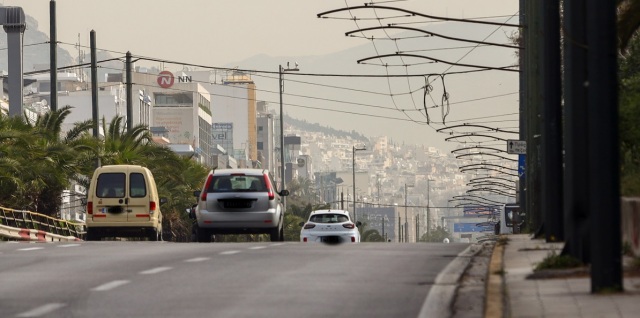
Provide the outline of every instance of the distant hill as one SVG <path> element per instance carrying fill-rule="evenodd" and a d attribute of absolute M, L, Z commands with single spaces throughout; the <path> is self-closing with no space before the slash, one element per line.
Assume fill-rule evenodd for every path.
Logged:
<path fill-rule="evenodd" d="M 351 132 L 336 129 L 328 126 L 323 126 L 318 123 L 311 123 L 305 120 L 296 119 L 285 115 L 285 121 L 289 124 L 301 130 L 306 131 L 310 131 L 324 133 L 324 134 L 344 138 L 350 137 L 351 139 L 358 140 L 363 142 L 367 142 L 368 138 L 354 130 L 350 131 Z"/>

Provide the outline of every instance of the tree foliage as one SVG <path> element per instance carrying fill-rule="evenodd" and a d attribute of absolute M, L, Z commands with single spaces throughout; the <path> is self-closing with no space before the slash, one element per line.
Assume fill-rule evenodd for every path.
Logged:
<path fill-rule="evenodd" d="M 640 128 L 637 123 L 640 122 L 640 37 L 636 36 L 630 40 L 626 54 L 620 58 L 619 65 L 619 124 L 621 172 L 621 194 L 627 196 L 640 196 Z"/>
<path fill-rule="evenodd" d="M 420 238 L 420 242 L 443 242 L 445 238 L 452 240 L 451 234 L 448 232 L 447 228 L 441 226 L 437 226 L 436 229 L 434 229 L 430 230 L 428 234 L 426 233 Z"/>
<path fill-rule="evenodd" d="M 105 134 L 104 138 L 95 139 L 90 132 L 93 127 L 92 121 L 76 123 L 72 129 L 62 134 L 62 124 L 73 108 L 66 106 L 54 111 L 49 112 L 32 122 L 22 118 L 0 114 L 0 205 L 5 207 L 32 211 L 56 217 L 60 211 L 62 194 L 74 180 L 87 188 L 98 159 L 102 165 L 113 164 L 134 164 L 148 167 L 154 175 L 160 196 L 170 199 L 168 204 L 161 206 L 164 217 L 163 229 L 175 240 L 185 241 L 189 239 L 191 223 L 184 210 L 195 202 L 193 191 L 200 188 L 208 169 L 196 162 L 179 156 L 167 148 L 153 143 L 147 127 L 139 125 L 127 130 L 122 117 L 117 116 L 108 123 L 103 119 L 102 127 Z"/>

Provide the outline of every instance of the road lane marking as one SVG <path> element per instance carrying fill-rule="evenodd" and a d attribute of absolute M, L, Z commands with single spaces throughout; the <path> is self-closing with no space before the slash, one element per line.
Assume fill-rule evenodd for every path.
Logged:
<path fill-rule="evenodd" d="M 154 274 L 166 271 L 172 269 L 172 267 L 158 267 L 156 268 L 155 268 L 139 272 L 139 274 L 145 275 Z"/>
<path fill-rule="evenodd" d="M 44 249 L 44 247 L 32 247 L 28 248 L 18 249 L 20 251 L 28 251 L 37 250 Z"/>
<path fill-rule="evenodd" d="M 107 291 L 118 287 L 127 284 L 131 282 L 127 280 L 117 280 L 110 282 L 96 287 L 90 290 L 97 291 Z"/>
<path fill-rule="evenodd" d="M 276 243 L 274 244 L 269 245 L 273 247 L 278 246 L 285 245 L 285 243 Z"/>
<path fill-rule="evenodd" d="M 225 251 L 218 254 L 223 255 L 231 255 L 236 254 L 241 252 L 236 250 L 235 251 L 231 250 L 233 251 Z"/>
<path fill-rule="evenodd" d="M 256 246 L 248 248 L 254 250 L 260 249 L 263 249 L 267 247 L 265 246 Z"/>
<path fill-rule="evenodd" d="M 16 317 L 37 317 L 45 315 L 65 306 L 65 304 L 59 303 L 51 303 L 44 305 L 22 313 L 17 315 Z"/>
<path fill-rule="evenodd" d="M 69 247 L 76 247 L 81 245 L 79 244 L 66 244 L 62 245 L 58 245 L 58 247 L 64 248 Z"/>
<path fill-rule="evenodd" d="M 188 259 L 183 262 L 199 262 L 208 260 L 212 259 L 209 257 L 198 257 L 196 258 Z"/>

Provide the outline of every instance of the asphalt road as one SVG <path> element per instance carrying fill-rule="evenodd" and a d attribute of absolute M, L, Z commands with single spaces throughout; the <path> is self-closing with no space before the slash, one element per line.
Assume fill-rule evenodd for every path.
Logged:
<path fill-rule="evenodd" d="M 274 243 L 214 243 L 120 242 L 38 243 L 5 243 L 0 243 L 0 317 L 418 317 L 438 276 L 469 244 L 419 244 L 367 243 L 335 246 L 292 242 Z"/>

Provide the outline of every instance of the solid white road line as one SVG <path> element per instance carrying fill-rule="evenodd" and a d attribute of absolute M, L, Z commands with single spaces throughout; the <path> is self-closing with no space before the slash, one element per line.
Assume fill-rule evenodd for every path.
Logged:
<path fill-rule="evenodd" d="M 45 315 L 65 306 L 65 304 L 59 303 L 51 303 L 33 309 L 29 311 L 19 314 L 15 317 L 37 317 Z"/>
<path fill-rule="evenodd" d="M 91 289 L 91 290 L 96 291 L 107 291 L 118 287 L 127 284 L 131 282 L 127 280 L 114 280 L 116 281 L 109 282 Z"/>
<path fill-rule="evenodd" d="M 139 272 L 139 274 L 145 275 L 154 274 L 166 271 L 172 269 L 172 267 L 158 267 L 156 268 L 155 268 Z"/>
<path fill-rule="evenodd" d="M 231 250 L 233 251 L 225 251 L 218 254 L 223 255 L 231 255 L 236 254 L 241 252 L 239 251 L 235 251 Z"/>
<path fill-rule="evenodd" d="M 196 258 L 188 259 L 183 262 L 199 262 L 208 260 L 212 259 L 209 257 L 198 257 Z"/>

